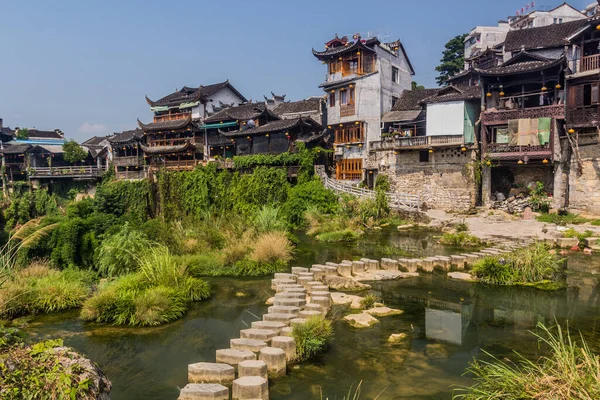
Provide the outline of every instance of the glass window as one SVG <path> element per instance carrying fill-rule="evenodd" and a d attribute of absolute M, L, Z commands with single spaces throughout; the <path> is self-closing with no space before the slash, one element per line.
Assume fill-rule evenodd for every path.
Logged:
<path fill-rule="evenodd" d="M 345 105 L 348 104 L 347 97 L 347 91 L 345 90 L 340 90 L 340 103 L 341 105 Z"/>
<path fill-rule="evenodd" d="M 397 83 L 399 83 L 399 71 L 397 67 L 392 67 L 392 82 Z"/>
<path fill-rule="evenodd" d="M 336 101 L 335 97 L 335 92 L 331 92 L 329 95 L 329 106 L 331 107 L 335 107 L 335 103 Z"/>
<path fill-rule="evenodd" d="M 392 107 L 394 107 L 394 106 L 397 102 L 399 99 L 398 97 L 392 96 Z"/>

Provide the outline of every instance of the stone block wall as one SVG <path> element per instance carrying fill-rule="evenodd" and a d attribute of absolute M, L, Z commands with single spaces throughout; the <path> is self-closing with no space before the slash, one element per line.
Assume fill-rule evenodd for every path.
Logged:
<path fill-rule="evenodd" d="M 475 152 L 470 150 L 463 152 L 458 148 L 436 149 L 434 153 L 429 153 L 429 162 L 420 162 L 420 150 L 403 151 L 396 154 L 392 152 L 378 153 L 379 174 L 388 175 L 393 191 L 420 195 L 422 203 L 428 208 L 449 211 L 463 211 L 475 206 L 477 197 L 477 188 L 475 184 L 472 169 L 464 166 L 475 159 Z"/>
<path fill-rule="evenodd" d="M 571 155 L 571 166 L 568 172 L 568 178 L 569 208 L 580 210 L 596 214 L 600 214 L 600 144 L 580 145 L 579 150 L 582 163 L 583 175 L 578 177 L 575 161 L 575 157 Z"/>

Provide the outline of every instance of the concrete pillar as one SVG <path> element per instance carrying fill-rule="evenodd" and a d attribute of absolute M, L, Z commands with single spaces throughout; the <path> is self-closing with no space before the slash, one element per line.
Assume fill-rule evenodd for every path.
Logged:
<path fill-rule="evenodd" d="M 238 364 L 238 377 L 251 376 L 260 376 L 261 378 L 268 379 L 267 366 L 264 361 L 256 360 L 246 360 Z"/>
<path fill-rule="evenodd" d="M 296 359 L 296 345 L 295 341 L 293 337 L 285 336 L 279 336 L 273 338 L 271 346 L 274 348 L 279 348 L 285 351 L 286 358 L 287 362 L 289 362 Z"/>
<path fill-rule="evenodd" d="M 482 201 L 483 205 L 489 205 L 491 201 L 490 196 L 491 198 L 491 167 L 484 165 L 482 167 L 482 175 L 481 179 L 482 191 Z"/>
<path fill-rule="evenodd" d="M 217 384 L 196 384 L 192 383 L 187 385 L 180 390 L 180 394 L 178 400 L 229 400 L 229 389 L 223 385 Z"/>
<path fill-rule="evenodd" d="M 262 348 L 259 353 L 259 360 L 264 361 L 267 365 L 268 372 L 269 378 L 276 378 L 285 375 L 286 371 L 286 355 L 284 350 L 280 348 L 268 347 Z"/>
<path fill-rule="evenodd" d="M 252 352 L 245 350 L 237 350 L 229 348 L 230 349 L 222 349 L 216 350 L 216 359 L 217 363 L 221 363 L 228 364 L 232 366 L 237 366 L 238 363 L 245 360 L 255 360 L 257 355 Z"/>
<path fill-rule="evenodd" d="M 188 383 L 216 383 L 224 385 L 230 385 L 235 378 L 235 368 L 228 364 L 200 362 L 201 363 L 189 364 L 188 367 Z"/>
<path fill-rule="evenodd" d="M 259 376 L 245 376 L 234 380 L 232 388 L 232 400 L 269 400 L 268 385 L 268 380 Z"/>

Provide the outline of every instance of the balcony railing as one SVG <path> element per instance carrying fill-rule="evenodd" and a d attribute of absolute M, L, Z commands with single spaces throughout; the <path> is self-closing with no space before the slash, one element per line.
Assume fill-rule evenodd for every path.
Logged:
<path fill-rule="evenodd" d="M 346 117 L 355 115 L 355 105 L 353 104 L 343 104 L 345 105 L 340 105 L 340 117 Z"/>
<path fill-rule="evenodd" d="M 183 145 L 187 143 L 187 142 L 191 142 L 193 144 L 196 142 L 190 138 L 178 138 L 176 139 L 163 139 L 149 140 L 149 145 L 150 147 L 171 146 Z"/>
<path fill-rule="evenodd" d="M 67 166 L 63 167 L 37 167 L 29 169 L 29 176 L 32 178 L 51 178 L 62 177 L 66 178 L 73 177 L 96 177 L 100 176 L 106 171 L 106 167 L 88 166 Z"/>
<path fill-rule="evenodd" d="M 136 166 L 140 164 L 141 162 L 141 157 L 135 156 L 125 156 L 121 157 L 118 156 L 114 157 L 113 162 L 115 166 Z"/>
<path fill-rule="evenodd" d="M 512 160 L 535 159 L 552 159 L 552 148 L 550 143 L 543 145 L 529 145 L 527 146 L 513 145 L 492 143 L 487 145 L 485 152 L 491 159 L 498 160 Z"/>
<path fill-rule="evenodd" d="M 564 110 L 565 106 L 561 104 L 553 105 L 520 109 L 506 110 L 493 110 L 482 112 L 482 120 L 483 124 L 487 125 L 506 124 L 509 120 L 529 118 L 556 118 L 560 119 L 564 118 Z"/>
<path fill-rule="evenodd" d="M 168 170 L 192 170 L 198 165 L 202 163 L 202 160 L 166 160 L 168 161 L 158 162 L 152 166 L 158 168 L 163 167 Z"/>
<path fill-rule="evenodd" d="M 576 108 L 567 108 L 567 125 L 570 127 L 578 127 L 587 126 L 592 127 L 596 126 L 600 120 L 600 111 L 598 105 L 591 105 L 593 106 L 588 106 Z"/>
<path fill-rule="evenodd" d="M 375 151 L 380 150 L 390 150 L 412 148 L 425 148 L 439 146 L 451 146 L 464 144 L 464 139 L 463 135 L 442 135 L 438 136 L 423 136 L 405 137 L 384 139 L 383 141 L 370 142 L 370 149 Z"/>
<path fill-rule="evenodd" d="M 589 71 L 596 70 L 600 69 L 600 54 L 594 54 L 596 55 L 585 56 L 581 58 L 580 65 L 580 71 L 583 72 Z"/>
<path fill-rule="evenodd" d="M 144 179 L 146 176 L 146 171 L 144 170 L 134 170 L 132 171 L 117 171 L 116 173 L 116 177 L 117 179 L 126 180 L 137 180 Z"/>
<path fill-rule="evenodd" d="M 154 116 L 154 122 L 161 122 L 177 120 L 185 119 L 189 117 L 191 113 L 189 112 L 185 112 L 187 113 L 178 113 L 166 114 Z"/>

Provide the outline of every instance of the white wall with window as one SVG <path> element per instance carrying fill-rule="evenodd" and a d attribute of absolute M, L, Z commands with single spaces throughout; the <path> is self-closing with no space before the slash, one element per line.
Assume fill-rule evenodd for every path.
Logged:
<path fill-rule="evenodd" d="M 465 109 L 464 101 L 455 101 L 453 102 L 435 103 L 427 104 L 426 133 L 427 136 L 453 135 L 464 135 Z"/>

